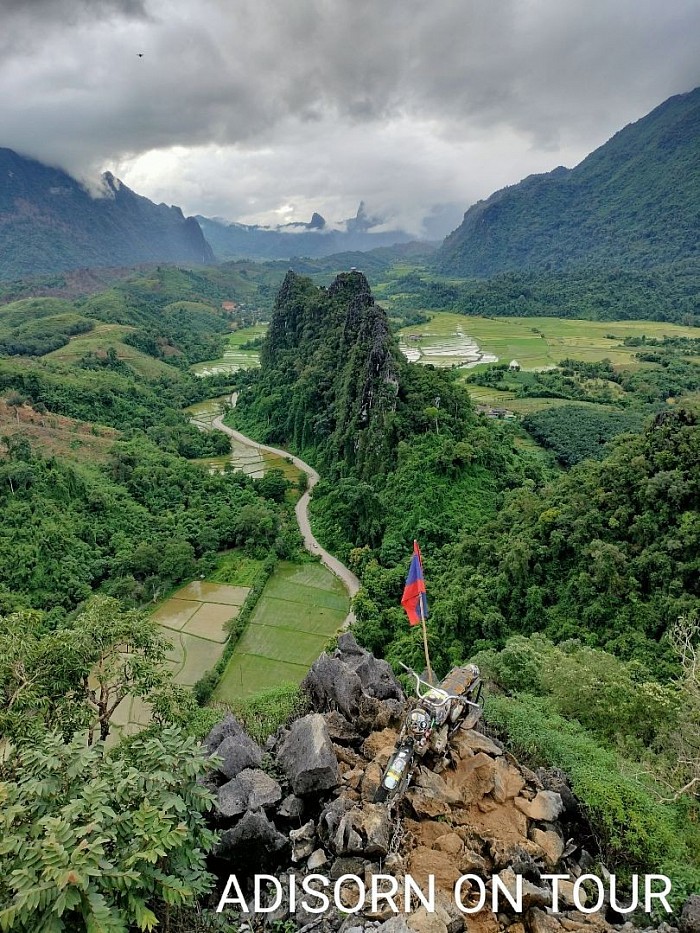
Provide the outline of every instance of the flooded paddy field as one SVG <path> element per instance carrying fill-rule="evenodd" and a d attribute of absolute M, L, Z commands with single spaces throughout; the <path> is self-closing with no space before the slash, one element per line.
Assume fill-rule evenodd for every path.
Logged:
<path fill-rule="evenodd" d="M 279 469 L 291 483 L 297 483 L 300 472 L 289 459 L 263 451 L 258 450 L 238 440 L 230 439 L 230 455 L 208 458 L 203 458 L 193 461 L 211 469 L 221 472 L 227 469 L 241 470 L 253 478 L 259 478 L 272 469 Z M 195 423 L 211 429 L 214 418 L 221 416 L 230 405 L 230 396 L 222 396 L 187 407 L 184 412 Z"/>
<path fill-rule="evenodd" d="M 298 684 L 305 676 L 311 664 L 342 626 L 349 608 L 349 600 L 343 584 L 321 564 L 296 564 L 282 561 L 266 585 L 246 629 L 236 647 L 213 697 L 214 701 L 231 702 L 248 697 L 267 689 L 285 684 Z"/>
<path fill-rule="evenodd" d="M 456 315 L 448 315 L 453 320 L 447 321 L 447 315 L 438 314 L 429 324 L 412 326 L 399 332 L 399 347 L 409 361 L 430 364 L 440 367 L 458 367 L 470 368 L 481 363 L 493 363 L 498 361 L 498 357 L 480 347 L 476 340 L 465 331 L 466 319 Z"/>
<path fill-rule="evenodd" d="M 178 590 L 157 608 L 152 617 L 157 622 L 172 645 L 168 658 L 168 665 L 173 673 L 175 683 L 191 688 L 219 659 L 228 635 L 228 623 L 237 617 L 251 587 L 239 586 L 202 581 L 194 581 Z M 116 735 L 126 736 L 137 732 L 150 721 L 150 707 L 137 697 L 129 696 L 118 706 L 113 718 L 113 727 Z"/>
<path fill-rule="evenodd" d="M 259 366 L 259 350 L 255 348 L 246 348 L 245 344 L 264 336 L 268 326 L 265 322 L 241 329 L 229 335 L 227 339 L 227 346 L 221 359 L 197 363 L 191 367 L 191 371 L 198 376 L 205 376 L 223 373 L 233 373 L 240 370 Z"/>

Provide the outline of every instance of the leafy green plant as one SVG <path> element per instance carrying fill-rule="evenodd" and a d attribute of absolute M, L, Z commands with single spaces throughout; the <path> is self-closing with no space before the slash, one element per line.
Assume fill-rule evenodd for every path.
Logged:
<path fill-rule="evenodd" d="M 578 724 L 559 716 L 551 699 L 523 694 L 517 698 L 493 695 L 488 698 L 485 711 L 489 722 L 503 730 L 515 752 L 534 766 L 557 766 L 570 776 L 572 789 L 582 804 L 601 847 L 603 858 L 621 872 L 660 870 L 665 865 L 687 865 L 696 881 L 700 881 L 700 864 L 698 860 L 697 835 L 683 805 L 661 803 L 650 780 L 641 778 L 637 769 L 619 759 Z"/>
<path fill-rule="evenodd" d="M 206 826 L 203 814 L 212 806 L 212 796 L 196 779 L 210 767 L 196 740 L 172 728 L 163 730 L 158 738 L 151 736 L 134 740 L 125 748 L 106 755 L 101 743 L 87 748 L 80 737 L 65 745 L 59 735 L 49 734 L 12 754 L 9 778 L 0 784 L 2 842 L 0 848 L 0 929 L 5 933 L 69 933 L 81 921 L 87 933 L 127 933 L 131 930 L 152 931 L 158 923 L 156 911 L 184 906 L 209 890 L 212 879 L 206 870 L 205 857 L 217 838 Z"/>

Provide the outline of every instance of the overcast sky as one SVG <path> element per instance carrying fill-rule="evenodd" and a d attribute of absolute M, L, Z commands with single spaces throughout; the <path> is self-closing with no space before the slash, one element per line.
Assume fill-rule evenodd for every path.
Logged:
<path fill-rule="evenodd" d="M 361 198 L 390 225 L 441 235 L 456 225 L 469 204 L 531 173 L 575 164 L 625 124 L 637 119 L 668 97 L 700 85 L 700 3 L 696 0 L 0 0 L 0 144 L 90 179 L 108 168 L 142 195 L 179 205 L 187 212 L 247 221 L 278 222 L 308 219 L 315 209 L 331 220 L 354 215 Z"/>

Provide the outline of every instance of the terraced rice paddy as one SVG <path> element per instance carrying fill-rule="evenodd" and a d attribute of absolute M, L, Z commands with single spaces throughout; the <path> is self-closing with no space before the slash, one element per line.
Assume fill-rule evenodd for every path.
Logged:
<path fill-rule="evenodd" d="M 213 667 L 221 654 L 228 635 L 227 622 L 236 618 L 249 592 L 249 587 L 226 585 L 202 581 L 194 581 L 176 592 L 172 597 L 161 604 L 151 617 L 158 622 L 173 647 L 168 655 L 168 665 L 173 672 L 175 682 L 180 685 L 191 687 L 209 670 Z M 113 723 L 115 737 L 133 734 L 150 721 L 150 709 L 140 698 L 131 696 L 123 701 L 114 714 Z"/>
<path fill-rule="evenodd" d="M 320 564 L 294 564 L 285 562 L 280 564 L 263 591 L 246 630 L 237 645 L 213 697 L 214 701 L 231 702 L 283 684 L 301 682 L 311 664 L 341 627 L 348 611 L 349 601 L 342 583 Z"/>
<path fill-rule="evenodd" d="M 243 349 L 242 345 L 256 338 L 263 336 L 267 329 L 268 324 L 259 324 L 241 329 L 229 335 L 227 341 L 228 345 L 221 359 L 199 363 L 191 367 L 193 373 L 198 376 L 206 376 L 221 373 L 232 373 L 240 370 L 259 366 L 259 351 L 255 349 Z"/>

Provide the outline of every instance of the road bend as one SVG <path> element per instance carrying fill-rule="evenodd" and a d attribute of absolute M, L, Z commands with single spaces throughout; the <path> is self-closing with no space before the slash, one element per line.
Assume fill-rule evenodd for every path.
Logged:
<path fill-rule="evenodd" d="M 213 427 L 223 432 L 233 439 L 253 449 L 290 459 L 293 464 L 307 476 L 307 489 L 297 502 L 295 508 L 296 517 L 306 550 L 311 554 L 319 557 L 322 563 L 337 577 L 343 582 L 351 599 L 356 595 L 360 587 L 360 581 L 346 566 L 322 547 L 313 534 L 309 518 L 309 505 L 313 488 L 319 480 L 319 475 L 313 467 L 287 451 L 262 444 L 223 423 L 223 416 L 213 418 L 211 423 Z M 356 620 L 351 609 L 342 627 L 347 628 Z M 235 405 L 235 397 L 231 401 Z"/>

